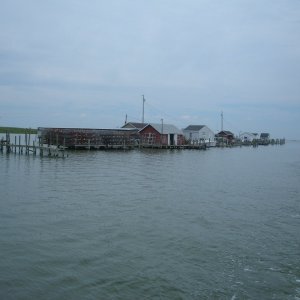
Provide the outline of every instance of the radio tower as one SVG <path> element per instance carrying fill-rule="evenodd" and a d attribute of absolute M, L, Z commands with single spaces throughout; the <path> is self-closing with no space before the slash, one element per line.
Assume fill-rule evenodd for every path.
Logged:
<path fill-rule="evenodd" d="M 223 131 L 223 111 L 221 111 L 221 131 Z"/>
<path fill-rule="evenodd" d="M 144 123 L 144 104 L 146 100 L 145 99 L 143 94 L 142 97 L 143 103 L 142 116 L 142 123 Z"/>

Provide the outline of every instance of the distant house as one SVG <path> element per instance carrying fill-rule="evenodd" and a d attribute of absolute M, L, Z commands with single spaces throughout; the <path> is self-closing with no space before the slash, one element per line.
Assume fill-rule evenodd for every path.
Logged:
<path fill-rule="evenodd" d="M 270 139 L 270 134 L 268 133 L 261 133 L 260 136 L 260 140 L 263 141 L 269 141 Z"/>
<path fill-rule="evenodd" d="M 183 145 L 184 143 L 184 137 L 182 131 L 173 125 L 169 124 L 159 124 L 151 123 L 149 124 L 148 124 L 143 128 L 139 131 L 141 143 L 143 145 L 151 145 L 156 146 L 160 145 L 167 146 Z"/>
<path fill-rule="evenodd" d="M 205 125 L 190 125 L 183 129 L 183 133 L 185 138 L 190 144 L 201 143 L 206 143 L 208 147 L 209 146 L 215 146 L 216 142 L 215 141 L 215 133 L 209 128 Z"/>
<path fill-rule="evenodd" d="M 254 140 L 258 139 L 258 135 L 257 133 L 243 132 L 244 133 L 240 133 L 239 137 L 241 141 L 245 143 L 249 142 L 253 142 Z"/>
<path fill-rule="evenodd" d="M 231 144 L 235 143 L 234 142 L 234 135 L 233 133 L 229 131 L 225 131 L 223 130 L 216 134 L 217 141 L 220 143 Z"/>

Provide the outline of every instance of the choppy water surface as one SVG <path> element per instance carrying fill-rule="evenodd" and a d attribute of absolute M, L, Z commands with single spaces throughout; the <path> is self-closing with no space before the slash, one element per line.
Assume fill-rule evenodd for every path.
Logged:
<path fill-rule="evenodd" d="M 0 178 L 1 182 L 0 215 L 0 299 L 300 299 L 300 144 L 289 143 L 283 146 L 272 146 L 253 148 L 213 149 L 205 151 L 157 151 L 103 152 L 99 151 L 73 152 L 65 159 L 44 158 L 14 154 L 0 154 Z"/>

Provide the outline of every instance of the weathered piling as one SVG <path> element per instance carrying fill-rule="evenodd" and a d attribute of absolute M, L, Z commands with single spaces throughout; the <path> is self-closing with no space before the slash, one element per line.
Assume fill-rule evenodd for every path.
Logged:
<path fill-rule="evenodd" d="M 35 141 L 33 141 L 33 154 L 36 155 L 36 150 Z"/>
<path fill-rule="evenodd" d="M 41 141 L 41 137 L 38 137 L 38 141 L 39 149 L 40 152 L 39 153 L 42 158 L 43 155 L 43 149 Z"/>
<path fill-rule="evenodd" d="M 8 154 L 9 152 L 10 154 L 11 150 L 10 135 L 9 132 L 6 132 L 6 145 L 7 149 L 6 150 Z"/>
<path fill-rule="evenodd" d="M 21 144 L 21 137 L 19 134 L 19 153 L 20 155 L 22 151 Z"/>
<path fill-rule="evenodd" d="M 24 137 L 25 143 L 21 144 L 21 136 L 18 137 L 18 143 L 17 140 L 17 136 L 14 137 L 14 143 L 11 143 L 10 134 L 9 132 L 6 132 L 5 139 L 1 137 L 0 144 L 0 151 L 3 152 L 5 151 L 7 154 L 12 153 L 17 154 L 15 153 L 23 154 L 23 148 L 24 150 L 24 154 L 28 156 L 31 152 L 36 157 L 38 150 L 41 157 L 43 157 L 45 150 L 49 157 L 65 157 L 65 146 L 62 150 L 59 146 L 51 145 L 46 146 L 41 143 L 40 137 L 37 146 L 36 141 L 31 139 L 30 132 L 26 131 Z"/>
<path fill-rule="evenodd" d="M 27 129 L 25 132 L 25 154 L 27 154 Z"/>
<path fill-rule="evenodd" d="M 28 148 L 27 155 L 29 155 L 30 149 L 30 142 L 31 134 L 29 129 L 28 136 Z"/>

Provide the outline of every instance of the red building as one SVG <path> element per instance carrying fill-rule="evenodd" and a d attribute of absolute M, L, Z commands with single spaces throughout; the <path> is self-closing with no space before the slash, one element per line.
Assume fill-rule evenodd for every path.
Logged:
<path fill-rule="evenodd" d="M 139 131 L 141 144 L 143 145 L 162 146 L 179 146 L 184 144 L 184 137 L 182 131 L 173 125 L 167 124 L 158 124 L 150 123 L 152 124 L 148 124 L 143 128 Z"/>
<path fill-rule="evenodd" d="M 216 138 L 218 143 L 230 145 L 234 143 L 234 135 L 233 133 L 229 131 L 223 131 L 225 130 L 221 131 L 217 134 L 216 133 Z"/>

